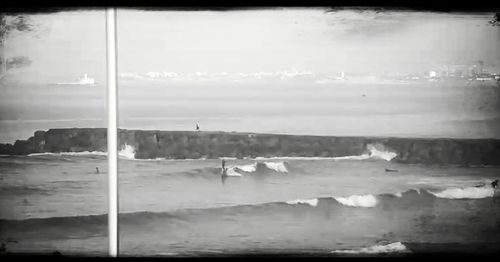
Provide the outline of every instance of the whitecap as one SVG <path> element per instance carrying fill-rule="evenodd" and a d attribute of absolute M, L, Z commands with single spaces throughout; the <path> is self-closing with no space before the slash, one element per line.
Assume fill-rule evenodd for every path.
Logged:
<path fill-rule="evenodd" d="M 376 206 L 377 202 L 377 200 L 373 195 L 367 194 L 369 195 L 352 195 L 348 197 L 334 197 L 335 200 L 341 204 L 346 206 L 353 207 L 372 207 Z"/>
<path fill-rule="evenodd" d="M 130 159 L 135 159 L 135 150 L 133 146 L 126 144 L 125 144 L 119 152 L 118 155 L 123 158 Z"/>
<path fill-rule="evenodd" d="M 374 146 L 370 144 L 367 147 L 368 151 L 369 149 L 369 154 L 370 158 L 376 158 L 386 160 L 386 161 L 390 161 L 397 156 L 397 154 L 393 152 L 387 151 L 381 151 L 379 150 Z"/>
<path fill-rule="evenodd" d="M 239 173 L 234 169 L 236 168 L 232 167 L 230 168 L 228 168 L 226 174 L 227 176 L 231 176 L 240 177 L 243 175 Z"/>
<path fill-rule="evenodd" d="M 234 168 L 236 168 L 244 172 L 251 173 L 251 172 L 255 172 L 257 169 L 257 165 L 255 162 L 254 164 L 242 165 L 238 166 L 234 166 Z"/>
<path fill-rule="evenodd" d="M 71 156 L 77 156 L 94 155 L 107 156 L 107 152 L 97 151 L 83 151 L 79 152 L 64 152 L 52 153 L 48 152 L 42 153 L 33 153 L 26 155 L 29 156 L 66 156 L 64 155 Z"/>
<path fill-rule="evenodd" d="M 285 165 L 285 162 L 264 162 L 265 166 L 268 168 L 277 172 L 283 173 L 287 173 L 288 171 Z"/>
<path fill-rule="evenodd" d="M 292 205 L 300 204 L 304 204 L 312 206 L 317 206 L 318 202 L 318 199 L 316 198 L 314 199 L 299 199 L 291 201 L 287 201 L 286 203 Z"/>
<path fill-rule="evenodd" d="M 406 247 L 405 245 L 400 242 L 396 242 L 391 244 L 383 245 L 375 245 L 370 247 L 357 249 L 345 250 L 339 250 L 331 251 L 331 253 L 340 254 L 370 254 L 391 253 L 399 253 L 410 252 Z"/>
<path fill-rule="evenodd" d="M 468 187 L 466 188 L 451 188 L 444 190 L 440 192 L 434 192 L 428 191 L 433 195 L 439 198 L 456 199 L 478 199 L 490 197 L 493 197 L 495 191 L 491 188 L 485 187 Z"/>

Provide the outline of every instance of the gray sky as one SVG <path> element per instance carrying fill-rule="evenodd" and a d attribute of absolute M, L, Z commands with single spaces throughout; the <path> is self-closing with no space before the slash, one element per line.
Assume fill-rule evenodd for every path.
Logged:
<path fill-rule="evenodd" d="M 176 72 L 248 72 L 272 71 L 294 68 L 321 73 L 334 73 L 339 71 L 380 73 L 393 71 L 406 72 L 420 72 L 445 63 L 459 63 L 481 59 L 487 64 L 500 65 L 500 30 L 487 24 L 494 14 L 450 14 L 405 12 L 341 11 L 329 13 L 319 9 L 283 9 L 219 12 L 202 11 L 198 12 L 148 12 L 128 10 L 118 10 L 119 72 L 171 71 Z M 8 55 L 29 55 L 35 63 L 29 69 L 51 80 L 72 77 L 88 72 L 103 81 L 105 69 L 105 11 L 82 11 L 33 16 L 33 20 L 41 25 L 47 32 L 40 33 L 37 39 L 27 35 L 10 39 L 7 49 Z"/>
<path fill-rule="evenodd" d="M 448 63 L 465 63 L 483 59 L 486 66 L 494 64 L 500 72 L 500 28 L 487 25 L 493 14 L 449 14 L 404 12 L 342 11 L 329 13 L 322 9 L 274 9 L 264 10 L 217 12 L 150 12 L 118 10 L 118 56 L 120 73 L 172 72 L 183 73 L 251 73 L 295 69 L 321 74 L 356 73 L 420 73 Z M 258 81 L 244 80 L 236 83 L 229 81 L 200 82 L 196 79 L 174 82 L 123 79 L 119 86 L 119 123 L 121 128 L 174 130 L 191 130 L 198 121 L 204 130 L 330 135 L 380 135 L 450 137 L 500 137 L 500 103 L 498 89 L 479 83 L 472 86 L 465 82 L 458 84 L 433 83 L 401 85 L 368 83 L 352 84 L 319 84 L 296 81 Z M 8 40 L 7 55 L 27 55 L 34 61 L 30 67 L 18 71 L 17 80 L 32 81 L 26 84 L 0 86 L 0 142 L 28 138 L 35 130 L 59 127 L 104 127 L 106 118 L 105 59 L 105 11 L 83 11 L 32 16 L 41 29 L 36 39 L 31 33 L 15 36 Z M 47 86 L 46 83 L 70 81 L 86 72 L 97 80 L 98 86 Z"/>

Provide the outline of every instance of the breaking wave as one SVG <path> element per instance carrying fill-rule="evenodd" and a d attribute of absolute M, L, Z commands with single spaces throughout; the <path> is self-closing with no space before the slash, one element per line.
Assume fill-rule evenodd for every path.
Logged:
<path fill-rule="evenodd" d="M 428 191 L 433 195 L 439 198 L 456 199 L 478 199 L 490 197 L 494 197 L 494 189 L 487 187 L 468 187 L 464 188 L 451 188 L 438 192 Z"/>
<path fill-rule="evenodd" d="M 91 155 L 104 156 L 108 156 L 107 152 L 99 151 L 81 151 L 79 152 L 55 152 L 33 153 L 26 155 L 28 156 L 87 156 Z M 133 146 L 127 144 L 126 143 L 118 153 L 119 157 L 127 159 L 135 159 L 135 150 Z"/>
<path fill-rule="evenodd" d="M 237 172 L 235 167 L 230 167 L 229 169 L 228 167 L 226 174 L 227 176 L 240 177 L 243 175 Z"/>
<path fill-rule="evenodd" d="M 357 249 L 343 250 L 339 250 L 331 251 L 331 253 L 336 254 L 371 254 L 392 253 L 404 253 L 409 252 L 411 251 L 407 249 L 405 245 L 400 242 L 390 243 L 392 244 L 382 245 L 375 245 L 370 247 Z"/>
<path fill-rule="evenodd" d="M 346 197 L 334 197 L 335 200 L 341 204 L 345 206 L 354 207 L 372 207 L 376 206 L 377 202 L 377 200 L 374 195 L 369 194 L 367 195 L 353 195 Z"/>
<path fill-rule="evenodd" d="M 387 161 L 390 161 L 396 157 L 397 157 L 397 153 L 389 151 L 381 150 L 377 149 L 376 145 L 368 144 L 366 148 L 367 152 L 361 155 L 354 155 L 335 157 L 258 157 L 254 159 L 259 160 L 271 160 L 275 159 L 298 160 L 360 160 L 375 159 L 379 159 Z"/>
<path fill-rule="evenodd" d="M 390 161 L 397 156 L 397 154 L 393 152 L 387 151 L 379 150 L 373 145 L 370 144 L 366 146 L 369 151 L 369 157 L 372 158 L 376 158 L 388 161 Z"/>
<path fill-rule="evenodd" d="M 126 144 L 125 144 L 119 152 L 118 155 L 123 158 L 128 159 L 135 159 L 135 150 L 133 146 Z"/>
<path fill-rule="evenodd" d="M 312 206 L 317 206 L 319 200 L 316 198 L 314 199 L 299 199 L 291 201 L 287 201 L 286 203 L 290 205 L 304 204 Z"/>
<path fill-rule="evenodd" d="M 256 171 L 257 169 L 257 163 L 253 163 L 253 164 L 244 165 L 234 166 L 234 168 L 236 168 L 244 172 L 251 173 Z"/>
<path fill-rule="evenodd" d="M 265 171 L 262 169 L 265 169 L 280 173 L 286 173 L 289 171 L 286 167 L 286 162 L 255 162 L 255 163 L 243 165 L 236 165 L 230 166 L 228 167 L 226 175 L 228 176 L 239 177 L 243 176 L 243 173 L 254 173 L 260 170 Z"/>
<path fill-rule="evenodd" d="M 97 151 L 83 151 L 81 152 L 61 152 L 53 153 L 49 152 L 41 153 L 35 153 L 29 154 L 26 156 L 83 156 L 92 155 L 107 156 L 107 152 Z"/>
<path fill-rule="evenodd" d="M 455 214 L 458 205 L 465 210 L 471 208 L 484 208 L 487 199 L 474 199 L 470 201 L 463 201 L 437 197 L 423 188 L 419 195 L 416 190 L 410 190 L 403 192 L 400 198 L 391 193 L 372 195 L 355 195 L 339 198 L 326 197 L 310 198 L 300 198 L 288 201 L 220 206 L 209 206 L 201 208 L 188 208 L 156 212 L 144 211 L 129 213 L 120 213 L 120 222 L 125 226 L 155 223 L 182 221 L 188 220 L 200 223 L 209 217 L 220 218 L 220 214 L 245 217 L 252 216 L 259 216 L 263 217 L 289 215 L 325 215 L 326 213 L 344 210 L 346 213 L 337 213 L 347 215 L 356 214 L 361 210 L 363 215 L 371 215 L 375 217 L 386 218 L 384 213 L 389 212 L 396 214 L 403 210 L 415 212 L 424 209 L 436 212 L 438 207 L 440 212 L 447 212 L 451 215 Z M 45 229 L 44 234 L 59 236 L 67 234 L 70 230 L 79 235 L 82 229 L 81 225 L 85 224 L 90 233 L 95 234 L 101 233 L 106 234 L 107 215 L 97 215 L 39 218 L 33 218 L 22 220 L 14 220 L 0 219 L 0 227 L 3 233 L 13 229 L 17 235 L 20 232 L 39 232 Z M 373 253 L 396 252 L 403 251 L 407 248 L 397 242 L 387 245 L 378 245 L 365 248 L 332 251 L 341 254 Z M 450 201 L 457 201 L 457 205 L 450 205 Z M 350 219 L 356 219 L 357 215 L 348 217 Z M 352 208 L 354 207 L 366 207 L 366 209 Z M 338 216 L 331 216 L 333 220 Z M 344 216 L 337 217 L 344 220 Z M 33 190 L 32 188 L 21 190 Z"/>
<path fill-rule="evenodd" d="M 285 165 L 285 162 L 264 162 L 264 165 L 268 168 L 277 172 L 282 173 L 287 173 L 288 171 Z"/>

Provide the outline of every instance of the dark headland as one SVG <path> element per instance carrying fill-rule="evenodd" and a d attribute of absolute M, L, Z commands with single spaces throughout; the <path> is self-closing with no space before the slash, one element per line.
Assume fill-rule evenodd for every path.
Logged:
<path fill-rule="evenodd" d="M 500 140 L 496 139 L 401 138 L 397 137 L 346 137 L 324 136 L 289 135 L 246 133 L 229 132 L 134 130 L 118 129 L 119 139 L 118 144 L 119 150 L 126 144 L 134 147 L 136 159 L 153 159 L 157 158 L 176 159 L 194 159 L 203 158 L 212 159 L 222 157 L 248 158 L 263 157 L 335 157 L 361 155 L 368 152 L 367 147 L 371 145 L 382 151 L 390 151 L 398 154 L 392 161 L 403 163 L 420 164 L 445 164 L 465 166 L 500 166 Z M 96 151 L 107 151 L 107 145 L 106 137 L 107 133 L 105 128 L 71 128 L 67 129 L 51 129 L 47 131 L 36 131 L 33 136 L 26 140 L 18 140 L 13 144 L 0 144 L 0 155 L 25 155 L 33 153 L 46 153 Z"/>

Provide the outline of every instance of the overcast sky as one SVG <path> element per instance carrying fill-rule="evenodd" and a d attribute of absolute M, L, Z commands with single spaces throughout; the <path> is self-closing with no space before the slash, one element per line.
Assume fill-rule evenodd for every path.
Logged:
<path fill-rule="evenodd" d="M 355 11 L 351 10 L 328 12 L 324 9 L 282 9 L 215 12 L 144 11 L 118 10 L 118 60 L 120 73 L 172 72 L 181 73 L 254 73 L 296 69 L 320 74 L 357 73 L 422 73 L 448 63 L 464 63 L 483 60 L 486 66 L 494 64 L 500 72 L 500 28 L 488 25 L 493 13 L 471 14 Z M 473 88 L 465 84 L 439 87 L 440 83 L 417 86 L 360 84 L 356 85 L 325 85 L 305 84 L 299 81 L 269 82 L 201 82 L 197 79 L 176 83 L 124 80 L 119 87 L 119 118 L 121 128 L 176 130 L 192 130 L 196 121 L 206 130 L 332 135 L 385 135 L 455 137 L 498 137 L 500 104 L 496 88 Z M 4 142 L 27 138 L 36 130 L 57 127 L 105 127 L 105 58 L 105 11 L 82 11 L 31 16 L 39 28 L 38 32 L 14 35 L 7 42 L 7 56 L 22 55 L 29 56 L 33 62 L 31 66 L 18 72 L 18 80 L 34 80 L 25 89 L 3 85 L 0 100 L 0 128 Z M 33 88 L 48 83 L 69 81 L 87 72 L 101 84 L 92 87 Z"/>
<path fill-rule="evenodd" d="M 408 12 L 382 12 L 349 10 L 326 13 L 326 9 L 317 8 L 313 9 L 279 9 L 223 12 L 199 11 L 195 12 L 118 10 L 118 32 L 119 72 L 169 71 L 174 72 L 250 72 L 271 71 L 295 68 L 320 73 L 335 73 L 339 71 L 364 73 L 368 72 L 381 73 L 395 71 L 403 73 L 425 71 L 431 67 L 449 63 L 462 63 L 475 60 L 484 60 L 486 64 L 500 65 L 500 30 L 487 24 L 494 14 L 451 14 Z M 37 39 L 28 34 L 12 37 L 7 44 L 7 55 L 29 55 L 33 61 L 30 71 L 37 72 L 50 79 L 74 77 L 86 72 L 103 81 L 105 69 L 105 11 L 83 11 L 31 16 L 42 29 Z"/>

